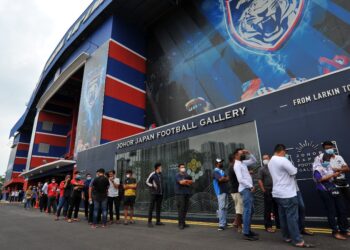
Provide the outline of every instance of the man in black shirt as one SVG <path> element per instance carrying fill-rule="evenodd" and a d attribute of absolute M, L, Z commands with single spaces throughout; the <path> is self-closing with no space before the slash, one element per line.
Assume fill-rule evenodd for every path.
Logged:
<path fill-rule="evenodd" d="M 178 210 L 178 223 L 179 229 L 183 230 L 186 227 L 188 227 L 185 222 L 187 213 L 189 207 L 189 203 L 191 192 L 191 186 L 193 183 L 191 176 L 190 176 L 186 173 L 186 169 L 184 164 L 182 163 L 178 165 L 179 172 L 176 175 L 175 192 Z"/>
<path fill-rule="evenodd" d="M 90 189 L 89 190 L 89 202 L 91 203 L 93 199 L 94 206 L 93 221 L 92 229 L 97 227 L 97 223 L 99 211 L 101 208 L 102 214 L 102 227 L 105 227 L 107 222 L 107 196 L 109 185 L 109 181 L 105 176 L 105 170 L 102 168 L 97 171 L 97 175 L 98 175 L 93 181 Z"/>
<path fill-rule="evenodd" d="M 163 196 L 163 189 L 164 191 L 163 178 L 161 172 L 162 172 L 162 168 L 161 163 L 156 163 L 154 169 L 155 171 L 150 174 L 146 181 L 146 185 L 150 188 L 151 196 L 150 206 L 149 208 L 148 225 L 149 227 L 153 227 L 152 220 L 152 216 L 155 205 L 156 207 L 156 225 L 165 225 L 160 221 L 161 207 Z"/>
<path fill-rule="evenodd" d="M 229 160 L 229 177 L 231 185 L 231 195 L 235 205 L 235 212 L 236 214 L 235 219 L 233 224 L 236 229 L 237 227 L 237 230 L 240 234 L 242 231 L 242 221 L 243 207 L 243 203 L 241 195 L 238 191 L 238 188 L 239 184 L 236 175 L 234 171 L 234 164 L 235 158 L 234 160 L 234 155 L 230 155 Z"/>

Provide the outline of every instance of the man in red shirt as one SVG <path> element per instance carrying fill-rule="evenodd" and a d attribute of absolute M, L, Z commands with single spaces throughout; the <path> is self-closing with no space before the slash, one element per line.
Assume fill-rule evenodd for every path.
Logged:
<path fill-rule="evenodd" d="M 59 220 L 60 214 L 63 207 L 63 216 L 66 217 L 67 217 L 68 205 L 69 207 L 71 195 L 72 192 L 71 175 L 66 175 L 65 180 L 61 181 L 60 186 L 59 184 L 60 193 L 59 202 L 57 210 L 57 216 L 55 220 Z"/>
<path fill-rule="evenodd" d="M 55 178 L 52 178 L 51 182 L 48 186 L 48 212 L 50 215 L 51 211 L 51 206 L 53 209 L 53 213 L 56 214 L 57 206 L 56 199 L 58 184 L 56 182 Z"/>
<path fill-rule="evenodd" d="M 70 204 L 68 212 L 68 221 L 69 223 L 72 222 L 72 215 L 74 209 L 74 221 L 78 221 L 78 215 L 80 204 L 82 197 L 82 193 L 84 185 L 84 183 L 81 179 L 81 176 L 79 172 L 77 172 L 74 179 L 71 182 L 72 187 L 73 185 L 73 191 L 71 197 Z"/>

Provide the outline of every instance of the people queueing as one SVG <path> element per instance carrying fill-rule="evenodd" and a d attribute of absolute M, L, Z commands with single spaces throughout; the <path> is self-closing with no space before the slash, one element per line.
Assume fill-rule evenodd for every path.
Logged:
<path fill-rule="evenodd" d="M 25 198 L 26 198 L 24 207 L 25 209 L 29 209 L 31 206 L 31 200 L 33 195 L 32 186 L 29 186 L 27 190 L 26 189 Z"/>
<path fill-rule="evenodd" d="M 53 213 L 56 214 L 57 206 L 56 200 L 57 196 L 57 191 L 58 185 L 55 178 L 52 178 L 51 183 L 47 186 L 48 200 L 47 211 L 50 215 L 51 211 L 51 207 L 53 209 Z"/>
<path fill-rule="evenodd" d="M 268 166 L 273 182 L 272 194 L 278 205 L 281 230 L 283 238 L 286 243 L 291 243 L 297 247 L 313 247 L 313 245 L 305 243 L 299 229 L 298 203 L 296 182 L 295 177 L 297 173 L 297 169 L 286 157 L 287 152 L 286 147 L 282 144 L 275 145 L 274 155 L 269 162 Z"/>
<path fill-rule="evenodd" d="M 91 186 L 89 189 L 89 202 L 93 202 L 94 206 L 93 219 L 93 223 L 92 228 L 97 228 L 97 226 L 99 214 L 100 209 L 101 209 L 102 215 L 102 228 L 106 227 L 107 219 L 107 195 L 109 186 L 109 182 L 108 178 L 105 177 L 105 171 L 102 167 L 101 169 L 97 170 L 97 177 L 91 182 Z"/>
<path fill-rule="evenodd" d="M 272 178 L 269 171 L 268 166 L 268 162 L 269 164 L 270 157 L 268 154 L 264 154 L 262 157 L 263 162 L 261 168 L 259 168 L 258 175 L 258 183 L 260 188 L 263 193 L 264 201 L 264 222 L 265 230 L 270 233 L 275 233 L 276 231 L 273 227 L 272 217 L 271 215 L 273 214 L 275 220 L 275 224 L 276 228 L 280 228 L 279 222 L 278 207 L 278 206 L 272 195 L 272 189 L 273 185 Z"/>
<path fill-rule="evenodd" d="M 44 184 L 41 187 L 41 183 L 38 184 L 39 187 L 39 184 L 41 188 L 38 190 L 42 191 L 40 193 L 40 200 L 39 202 L 40 212 L 46 211 L 47 210 L 48 198 L 48 180 L 46 180 Z"/>
<path fill-rule="evenodd" d="M 78 216 L 80 205 L 82 198 L 82 192 L 84 185 L 84 181 L 83 183 L 82 178 L 80 172 L 76 172 L 75 175 L 75 179 L 74 177 L 71 181 L 72 188 L 72 192 L 69 206 L 67 218 L 68 218 L 67 222 L 70 223 L 73 221 L 76 221 L 76 222 L 79 221 Z M 73 216 L 73 220 L 72 219 L 72 214 Z M 74 215 L 73 215 L 73 211 L 74 211 Z"/>
<path fill-rule="evenodd" d="M 234 170 L 237 177 L 239 184 L 239 191 L 242 196 L 243 202 L 243 238 L 246 240 L 258 240 L 258 234 L 257 234 L 251 230 L 251 224 L 252 216 L 254 212 L 254 198 L 253 193 L 255 192 L 255 188 L 253 184 L 253 180 L 248 168 L 250 166 L 256 163 L 256 159 L 248 150 L 242 149 L 236 149 L 234 153 L 235 162 L 234 165 Z"/>
<path fill-rule="evenodd" d="M 334 169 L 338 169 L 340 167 L 335 167 L 331 165 L 332 157 L 336 157 L 333 151 L 328 149 L 333 149 L 333 142 L 324 142 L 323 145 L 325 152 L 315 158 L 313 165 L 313 177 L 316 183 L 316 188 L 319 195 L 325 208 L 329 225 L 332 231 L 333 237 L 339 240 L 346 240 L 346 236 L 350 236 L 348 229 L 347 211 L 346 209 L 345 198 L 341 192 L 339 187 L 335 184 L 338 177 L 342 174 L 341 171 L 334 171 Z M 339 158 L 341 163 L 345 163 Z M 338 165 L 338 161 L 336 164 Z"/>
<path fill-rule="evenodd" d="M 227 221 L 228 199 L 229 190 L 228 186 L 229 178 L 226 174 L 223 169 L 223 160 L 219 158 L 218 157 L 215 161 L 215 167 L 213 175 L 213 184 L 215 193 L 217 197 L 218 205 L 217 215 L 219 219 L 219 223 L 218 230 L 221 231 L 225 230 L 227 225 Z"/>
<path fill-rule="evenodd" d="M 155 225 L 160 226 L 165 224 L 161 222 L 161 209 L 163 197 L 164 189 L 164 185 L 162 173 L 162 167 L 161 163 L 156 163 L 154 167 L 154 171 L 149 175 L 146 181 L 146 185 L 150 188 L 150 201 L 148 217 L 148 227 L 153 227 L 152 221 L 153 213 L 154 208 L 156 208 L 156 221 Z"/>
<path fill-rule="evenodd" d="M 115 175 L 115 171 L 113 170 L 108 172 L 109 183 L 108 194 L 108 208 L 110 219 L 110 225 L 114 223 L 113 216 L 115 210 L 116 218 L 115 224 L 119 224 L 120 222 L 120 207 L 119 190 L 120 180 Z M 114 211 L 113 209 L 114 206 Z"/>
<path fill-rule="evenodd" d="M 89 198 L 89 189 L 92 179 L 92 177 L 90 173 L 87 173 L 86 175 L 86 179 L 84 183 L 83 194 L 84 205 L 84 209 L 85 219 L 89 222 L 87 223 L 92 224 L 93 216 L 93 203 L 92 201 L 90 205 Z"/>
<path fill-rule="evenodd" d="M 236 228 L 238 233 L 242 233 L 242 222 L 243 206 L 243 202 L 242 197 L 238 190 L 239 186 L 239 184 L 236 175 L 234 171 L 234 162 L 235 162 L 233 153 L 229 157 L 229 169 L 228 173 L 231 185 L 231 196 L 234 203 L 235 213 L 235 218 L 233 223 L 233 227 Z"/>
<path fill-rule="evenodd" d="M 136 179 L 133 177 L 133 173 L 132 170 L 127 170 L 126 173 L 126 178 L 124 184 L 124 225 L 133 224 L 136 222 L 133 219 L 134 211 L 134 207 L 136 199 L 136 195 L 137 183 Z M 128 221 L 128 217 L 129 215 L 129 219 Z"/>
<path fill-rule="evenodd" d="M 61 181 L 59 186 L 60 192 L 59 202 L 58 205 L 57 209 L 56 218 L 55 220 L 58 221 L 63 207 L 63 215 L 66 219 L 67 215 L 68 209 L 70 203 L 72 192 L 73 187 L 71 183 L 71 175 L 67 174 L 69 175 L 66 175 L 65 180 Z"/>
<path fill-rule="evenodd" d="M 186 224 L 186 218 L 190 203 L 191 189 L 191 187 L 193 183 L 192 177 L 188 175 L 186 171 L 185 164 L 181 163 L 178 166 L 178 172 L 175 177 L 175 193 L 178 211 L 178 226 L 180 230 L 182 230 L 187 227 L 189 227 L 190 226 Z"/>

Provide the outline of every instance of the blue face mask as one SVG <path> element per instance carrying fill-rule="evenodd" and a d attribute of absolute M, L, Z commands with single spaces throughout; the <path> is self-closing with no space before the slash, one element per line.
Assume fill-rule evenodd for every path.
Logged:
<path fill-rule="evenodd" d="M 75 179 L 76 178 L 78 180 L 82 179 L 81 178 L 81 176 L 80 175 L 76 175 Z"/>
<path fill-rule="evenodd" d="M 327 168 L 330 164 L 330 162 L 326 161 L 321 163 L 323 167 Z"/>
<path fill-rule="evenodd" d="M 289 155 L 287 154 L 285 154 L 285 158 L 288 159 L 289 159 Z"/>
<path fill-rule="evenodd" d="M 334 153 L 334 149 L 327 149 L 325 150 L 326 154 L 333 155 Z"/>

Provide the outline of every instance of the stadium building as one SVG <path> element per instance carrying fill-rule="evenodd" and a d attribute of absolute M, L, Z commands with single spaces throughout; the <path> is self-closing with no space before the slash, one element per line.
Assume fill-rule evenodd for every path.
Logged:
<path fill-rule="evenodd" d="M 96 0 L 88 7 L 67 32 L 49 58 L 23 115 L 10 132 L 13 142 L 6 178 L 6 189 L 24 188 L 53 176 L 60 179 L 75 168 L 85 173 L 94 173 L 97 168 L 114 169 L 123 182 L 125 170 L 132 169 L 138 181 L 137 212 L 142 215 L 147 210 L 149 194 L 144 182 L 155 162 L 162 161 L 166 186 L 163 210 L 172 215 L 176 210 L 174 199 L 174 178 L 178 163 L 183 162 L 195 181 L 190 211 L 192 217 L 207 218 L 215 215 L 216 201 L 212 186 L 213 161 L 217 156 L 226 159 L 237 147 L 245 147 L 260 159 L 263 153 L 272 154 L 274 144 L 283 143 L 288 146 L 290 159 L 299 170 L 297 177 L 299 186 L 304 196 L 307 216 L 316 219 L 325 215 L 312 178 L 312 161 L 321 150 L 321 143 L 326 140 L 334 141 L 338 152 L 350 162 L 349 138 L 350 116 L 350 3 L 346 0 L 137 0 Z M 257 215 L 262 215 L 262 195 L 258 192 L 256 196 Z"/>

